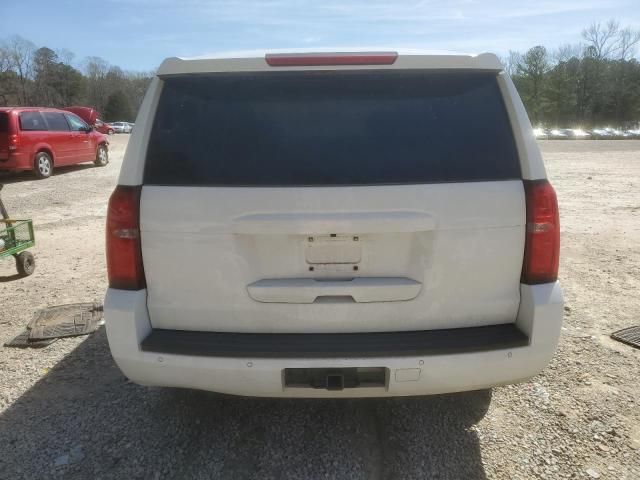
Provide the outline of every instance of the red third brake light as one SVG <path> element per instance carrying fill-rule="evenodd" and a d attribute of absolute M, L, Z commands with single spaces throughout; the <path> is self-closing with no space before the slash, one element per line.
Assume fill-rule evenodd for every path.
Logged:
<path fill-rule="evenodd" d="M 106 236 L 106 248 L 108 279 L 110 288 L 129 290 L 139 290 L 145 288 L 145 278 L 142 260 L 139 221 L 139 211 L 141 186 L 124 186 L 118 185 L 110 198 L 107 215 Z"/>
<path fill-rule="evenodd" d="M 559 261 L 560 231 L 558 208 L 556 194 L 550 183 L 546 179 L 542 180 L 525 180 L 524 184 L 526 200 L 526 236 L 524 257 L 522 273 L 522 283 L 529 284 L 551 283 L 557 280 Z"/>
<path fill-rule="evenodd" d="M 296 54 L 292 53 L 274 54 L 266 54 L 265 59 L 268 65 L 275 67 L 296 66 L 318 66 L 341 65 L 389 65 L 394 63 L 398 56 L 397 52 L 361 52 L 339 53 L 336 52 L 332 53 L 312 53 Z"/>

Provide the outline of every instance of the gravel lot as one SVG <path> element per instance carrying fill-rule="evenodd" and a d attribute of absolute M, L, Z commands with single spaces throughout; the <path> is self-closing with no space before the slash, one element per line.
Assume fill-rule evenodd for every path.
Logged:
<path fill-rule="evenodd" d="M 608 339 L 611 331 L 640 323 L 640 141 L 546 141 L 541 143 L 549 173 L 559 195 L 562 225 L 562 254 L 561 275 L 567 305 L 561 345 L 549 368 L 529 382 L 471 394 L 405 399 L 326 401 L 232 398 L 201 392 L 139 387 L 127 381 L 111 360 L 103 328 L 90 337 L 61 340 L 42 350 L 0 349 L 0 479 L 69 478 L 213 478 L 236 479 L 263 478 L 466 478 L 584 478 L 639 479 L 640 471 L 640 351 Z M 32 217 L 37 228 L 36 273 L 28 279 L 17 279 L 12 261 L 0 261 L 0 341 L 5 342 L 26 325 L 35 309 L 59 304 L 100 299 L 106 287 L 103 252 L 103 226 L 107 198 L 114 184 L 128 136 L 113 136 L 110 165 L 101 169 L 90 165 L 67 168 L 46 181 L 35 181 L 29 174 L 6 177 L 3 197 L 13 217 Z"/>

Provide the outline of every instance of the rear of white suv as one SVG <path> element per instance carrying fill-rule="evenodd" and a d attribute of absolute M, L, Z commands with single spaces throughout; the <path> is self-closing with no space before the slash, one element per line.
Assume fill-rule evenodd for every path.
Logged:
<path fill-rule="evenodd" d="M 163 63 L 143 102 L 108 211 L 107 252 L 110 286 L 104 306 L 111 353 L 126 376 L 141 384 L 193 388 L 255 396 L 333 397 L 419 395 L 479 389 L 529 378 L 544 368 L 556 348 L 562 319 L 562 293 L 557 282 L 559 229 L 557 205 L 526 114 L 512 83 L 494 55 L 426 55 L 385 53 L 277 54 L 247 58 L 186 60 L 168 59 Z"/>

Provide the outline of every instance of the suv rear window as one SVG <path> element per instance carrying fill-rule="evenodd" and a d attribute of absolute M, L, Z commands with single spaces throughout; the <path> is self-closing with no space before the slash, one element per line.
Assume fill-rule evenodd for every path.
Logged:
<path fill-rule="evenodd" d="M 486 72 L 362 71 L 322 72 L 324 71 L 239 74 L 219 74 L 165 77 L 147 151 L 144 183 L 161 185 L 262 186 L 317 186 L 406 184 L 498 180 L 520 178 L 519 162 L 511 128 L 495 74 Z"/>

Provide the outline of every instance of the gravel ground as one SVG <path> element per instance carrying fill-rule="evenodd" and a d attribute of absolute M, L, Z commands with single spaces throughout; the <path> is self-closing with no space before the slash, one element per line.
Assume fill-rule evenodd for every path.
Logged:
<path fill-rule="evenodd" d="M 559 196 L 562 222 L 561 279 L 565 290 L 566 314 L 560 346 L 548 369 L 527 383 L 462 395 L 380 400 L 277 400 L 228 397 L 202 392 L 140 387 L 127 381 L 112 362 L 103 329 L 89 337 L 61 340 L 42 350 L 0 349 L 0 479 L 71 478 L 212 478 L 235 479 L 264 478 L 457 478 L 583 478 L 640 479 L 640 351 L 610 340 L 609 332 L 640 322 L 640 141 L 546 141 L 541 143 L 548 170 Z M 100 299 L 104 291 L 103 225 L 107 198 L 115 182 L 128 136 L 118 135 L 111 140 L 112 163 L 101 170 L 90 165 L 67 168 L 44 182 L 25 175 L 6 177 L 3 198 L 14 217 L 33 217 L 37 230 L 36 273 L 28 279 L 17 279 L 12 261 L 0 261 L 0 341 L 5 342 L 26 325 L 35 309 L 51 305 Z"/>

